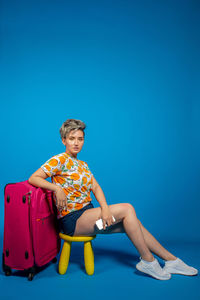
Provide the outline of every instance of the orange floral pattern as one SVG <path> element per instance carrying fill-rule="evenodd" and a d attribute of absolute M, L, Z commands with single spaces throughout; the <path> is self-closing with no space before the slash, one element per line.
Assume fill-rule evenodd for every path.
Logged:
<path fill-rule="evenodd" d="M 67 199 L 67 208 L 59 211 L 57 208 L 57 217 L 61 218 L 73 211 L 78 210 L 89 204 L 87 203 L 92 200 L 90 194 L 92 187 L 92 177 L 93 175 L 90 170 L 86 162 L 77 159 L 72 157 L 65 152 L 60 154 L 56 155 L 51 158 L 41 166 L 43 170 L 51 179 L 53 183 L 62 187 L 66 195 Z M 54 200 L 56 204 L 56 198 L 54 192 Z"/>

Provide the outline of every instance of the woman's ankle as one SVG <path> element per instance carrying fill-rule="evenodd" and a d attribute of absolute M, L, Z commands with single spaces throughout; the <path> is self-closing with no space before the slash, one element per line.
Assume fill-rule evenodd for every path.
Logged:
<path fill-rule="evenodd" d="M 164 259 L 166 261 L 175 261 L 177 258 L 178 257 L 172 256 L 169 257 Z"/>
<path fill-rule="evenodd" d="M 155 260 L 155 257 L 152 255 L 144 255 L 142 256 L 141 254 L 141 258 L 146 261 L 149 262 L 151 262 Z"/>

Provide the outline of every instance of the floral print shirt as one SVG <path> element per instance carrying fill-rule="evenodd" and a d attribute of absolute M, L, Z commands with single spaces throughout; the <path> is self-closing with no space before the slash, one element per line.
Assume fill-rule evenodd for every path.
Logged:
<path fill-rule="evenodd" d="M 59 211 L 57 207 L 57 218 L 59 219 L 63 217 L 71 212 L 78 210 L 86 206 L 92 200 L 90 194 L 92 187 L 92 177 L 93 175 L 89 169 L 87 163 L 72 157 L 65 152 L 60 154 L 56 155 L 51 158 L 41 166 L 42 170 L 50 177 L 53 183 L 62 187 L 67 197 L 67 209 Z M 55 204 L 56 202 L 55 192 L 54 194 L 53 192 Z"/>

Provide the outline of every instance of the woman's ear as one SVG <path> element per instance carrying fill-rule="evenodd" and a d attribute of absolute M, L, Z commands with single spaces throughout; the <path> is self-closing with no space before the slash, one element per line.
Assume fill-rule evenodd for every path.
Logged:
<path fill-rule="evenodd" d="M 65 146 L 66 140 L 66 138 L 63 138 L 62 141 L 62 142 Z"/>

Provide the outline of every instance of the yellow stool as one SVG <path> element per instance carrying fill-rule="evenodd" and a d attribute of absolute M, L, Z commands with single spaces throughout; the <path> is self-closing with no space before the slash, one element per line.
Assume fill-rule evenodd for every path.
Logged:
<path fill-rule="evenodd" d="M 71 243 L 74 242 L 84 242 L 84 255 L 85 269 L 87 274 L 89 275 L 93 275 L 94 271 L 94 255 L 91 241 L 97 236 L 71 236 L 61 233 L 59 233 L 60 238 L 64 240 L 64 242 L 59 262 L 59 274 L 63 275 L 66 273 L 68 266 L 70 256 L 71 248 Z"/>

